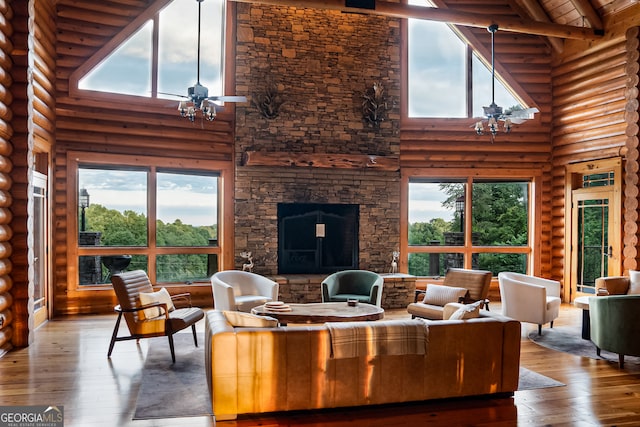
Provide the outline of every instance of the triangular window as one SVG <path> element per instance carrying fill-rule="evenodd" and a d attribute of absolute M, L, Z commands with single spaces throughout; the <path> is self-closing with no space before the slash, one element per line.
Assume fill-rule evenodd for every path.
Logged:
<path fill-rule="evenodd" d="M 491 102 L 491 69 L 474 54 L 468 55 L 468 45 L 446 23 L 415 19 L 408 19 L 408 116 L 414 118 L 466 118 L 470 116 L 479 117 L 484 115 L 483 106 L 488 106 Z M 521 103 L 497 77 L 495 87 L 495 102 L 506 110 L 516 106 L 523 108 Z M 472 87 L 472 109 L 467 104 L 467 87 Z M 409 0 L 409 4 L 426 7 L 425 0 Z M 469 57 L 471 57 L 471 76 L 467 74 Z M 466 81 L 471 78 L 471 82 Z"/>
<path fill-rule="evenodd" d="M 187 88 L 194 85 L 198 78 L 198 7 L 201 6 L 200 59 L 200 83 L 209 88 L 211 94 L 222 94 L 223 86 L 224 4 L 224 0 L 174 0 L 170 2 L 160 0 L 155 4 L 161 6 L 168 3 L 165 7 L 149 14 L 143 21 L 137 20 L 124 30 L 131 35 L 116 46 L 106 46 L 87 62 L 95 65 L 91 66 L 79 76 L 78 89 L 141 96 L 174 99 L 187 95 Z M 157 27 L 157 37 L 153 36 Z"/>
<path fill-rule="evenodd" d="M 150 46 L 152 45 L 152 39 L 153 21 L 147 21 L 134 35 L 119 46 L 116 50 L 81 79 L 78 85 L 79 89 L 143 96 L 151 96 L 151 78 L 152 62 Z"/>

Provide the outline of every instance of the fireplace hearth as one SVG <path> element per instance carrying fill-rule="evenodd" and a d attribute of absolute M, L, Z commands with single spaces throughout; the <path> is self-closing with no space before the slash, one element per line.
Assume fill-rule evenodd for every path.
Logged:
<path fill-rule="evenodd" d="M 278 274 L 324 274 L 349 269 L 357 269 L 359 252 L 358 242 L 359 208 L 358 204 L 278 203 Z"/>

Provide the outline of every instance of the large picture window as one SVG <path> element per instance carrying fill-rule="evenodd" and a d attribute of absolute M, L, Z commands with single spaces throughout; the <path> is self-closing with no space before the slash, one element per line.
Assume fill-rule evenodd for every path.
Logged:
<path fill-rule="evenodd" d="M 408 274 L 433 277 L 443 276 L 449 268 L 468 268 L 490 270 L 495 276 L 501 271 L 512 271 L 526 273 L 531 252 L 530 245 L 530 205 L 531 179 L 518 180 L 465 178 L 425 178 L 413 177 L 408 184 L 408 234 L 407 238 Z"/>
<path fill-rule="evenodd" d="M 142 165 L 138 159 L 135 164 L 78 162 L 76 191 L 78 203 L 77 218 L 78 229 L 77 240 L 78 283 L 80 287 L 109 284 L 111 275 L 122 271 L 138 269 L 145 270 L 155 283 L 190 283 L 207 280 L 218 268 L 219 245 L 218 240 L 220 178 L 220 172 L 213 170 Z"/>

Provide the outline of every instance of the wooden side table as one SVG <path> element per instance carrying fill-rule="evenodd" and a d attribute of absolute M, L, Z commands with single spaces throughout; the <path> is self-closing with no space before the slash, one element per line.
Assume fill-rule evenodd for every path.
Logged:
<path fill-rule="evenodd" d="M 592 298 L 592 296 L 581 296 L 576 298 L 575 297 L 573 304 L 578 308 L 582 309 L 582 338 L 586 340 L 590 340 L 590 323 L 589 302 L 589 298 Z"/>

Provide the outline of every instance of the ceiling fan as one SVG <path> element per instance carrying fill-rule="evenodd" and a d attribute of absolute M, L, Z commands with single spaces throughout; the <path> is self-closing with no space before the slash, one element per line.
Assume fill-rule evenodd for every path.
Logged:
<path fill-rule="evenodd" d="M 533 114 L 539 111 L 536 107 L 517 110 L 508 110 L 503 112 L 503 108 L 499 106 L 495 103 L 495 66 L 494 62 L 495 48 L 494 39 L 495 33 L 498 29 L 498 24 L 492 24 L 487 29 L 491 34 L 491 64 L 492 86 L 492 103 L 487 107 L 483 107 L 485 117 L 481 120 L 476 122 L 474 126 L 476 132 L 479 136 L 484 134 L 483 120 L 487 120 L 489 130 L 493 138 L 498 133 L 498 121 L 504 121 L 504 131 L 508 133 L 511 129 L 513 124 L 519 124 L 531 118 Z"/>
<path fill-rule="evenodd" d="M 197 80 L 193 87 L 188 87 L 187 96 L 179 95 L 189 100 L 179 102 L 178 109 L 181 116 L 188 118 L 191 122 L 195 121 L 196 114 L 198 110 L 202 111 L 203 117 L 210 121 L 214 120 L 216 116 L 216 106 L 215 101 L 228 102 L 247 102 L 246 96 L 209 96 L 207 87 L 203 86 L 200 82 L 200 59 L 201 19 L 201 3 L 205 0 L 196 0 L 198 3 L 198 26 L 197 49 Z"/>

